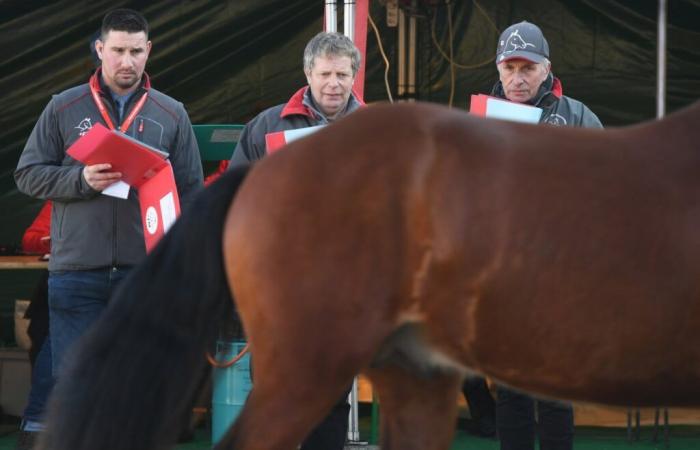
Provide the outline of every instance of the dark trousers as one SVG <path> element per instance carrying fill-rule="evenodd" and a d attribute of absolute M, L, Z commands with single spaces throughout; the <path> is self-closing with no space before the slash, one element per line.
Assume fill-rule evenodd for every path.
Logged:
<path fill-rule="evenodd" d="M 42 422 L 47 401 L 54 384 L 54 379 L 52 375 L 52 362 L 50 340 L 45 338 L 43 343 L 33 366 L 31 376 L 31 385 L 26 407 L 23 413 L 23 419 L 24 423 L 33 422 L 32 426 L 36 426 Z M 21 428 L 25 429 L 24 424 Z M 37 431 L 31 429 L 28 431 Z"/>
<path fill-rule="evenodd" d="M 301 450 L 343 450 L 347 435 L 350 406 L 348 402 L 348 396 L 352 387 L 351 384 L 326 417 L 314 429 L 304 441 L 301 446 Z"/>
<path fill-rule="evenodd" d="M 43 417 L 46 404 L 54 383 L 52 372 L 52 362 L 50 341 L 48 337 L 49 332 L 48 293 L 48 271 L 43 271 L 33 293 L 30 305 L 25 315 L 30 321 L 27 331 L 31 341 L 31 347 L 29 351 L 29 356 L 31 367 L 31 385 L 26 407 L 23 413 L 22 429 L 28 431 L 39 431 Z"/>
<path fill-rule="evenodd" d="M 565 403 L 536 399 L 528 395 L 499 386 L 496 404 L 496 418 L 501 450 L 535 450 L 535 434 L 539 436 L 540 450 L 572 450 L 574 430 L 572 405 Z M 535 406 L 537 410 L 537 424 L 535 420 Z"/>
<path fill-rule="evenodd" d="M 469 408 L 471 419 L 473 423 L 473 433 L 485 437 L 494 435 L 496 430 L 495 419 L 495 403 L 488 388 L 485 378 L 475 376 L 466 378 L 462 387 L 462 391 Z"/>

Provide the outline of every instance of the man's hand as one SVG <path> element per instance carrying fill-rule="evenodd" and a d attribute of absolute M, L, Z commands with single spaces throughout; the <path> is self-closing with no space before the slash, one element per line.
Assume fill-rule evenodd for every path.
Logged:
<path fill-rule="evenodd" d="M 104 164 L 98 164 L 85 166 L 83 170 L 83 176 L 89 186 L 95 190 L 99 191 L 103 190 L 115 182 L 120 180 L 123 175 L 119 172 L 110 172 L 111 164 L 106 163 Z"/>

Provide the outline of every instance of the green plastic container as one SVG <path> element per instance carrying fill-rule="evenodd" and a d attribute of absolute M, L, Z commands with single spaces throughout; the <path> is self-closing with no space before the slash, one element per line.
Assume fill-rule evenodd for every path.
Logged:
<path fill-rule="evenodd" d="M 246 353 L 239 361 L 226 368 L 214 368 L 213 373 L 212 420 L 212 443 L 216 444 L 223 436 L 234 422 L 240 413 L 252 387 L 252 382 L 250 374 L 250 354 Z M 246 341 L 217 341 L 216 360 L 222 362 L 228 361 L 235 357 L 246 345 Z"/>

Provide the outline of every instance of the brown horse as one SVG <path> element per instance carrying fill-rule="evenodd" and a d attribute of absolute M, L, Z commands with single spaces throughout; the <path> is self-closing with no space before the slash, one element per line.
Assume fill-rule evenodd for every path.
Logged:
<path fill-rule="evenodd" d="M 203 353 L 216 331 L 208 317 L 226 313 L 230 285 L 251 346 L 255 384 L 242 415 L 216 448 L 291 450 L 328 411 L 356 373 L 367 373 L 382 403 L 381 440 L 384 449 L 446 449 L 451 441 L 456 411 L 455 395 L 468 371 L 481 372 L 513 387 L 552 397 L 622 405 L 699 406 L 700 400 L 700 103 L 663 121 L 615 130 L 592 130 L 525 125 L 480 119 L 434 105 L 371 106 L 261 161 L 245 177 L 245 170 L 233 171 L 205 192 L 122 288 L 99 323 L 83 341 L 80 356 L 56 389 L 47 441 L 48 449 L 160 449 L 169 444 L 205 367 Z"/>

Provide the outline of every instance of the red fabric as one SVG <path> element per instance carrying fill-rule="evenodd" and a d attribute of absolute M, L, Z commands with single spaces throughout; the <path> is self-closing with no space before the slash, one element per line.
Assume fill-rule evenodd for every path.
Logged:
<path fill-rule="evenodd" d="M 50 234 L 51 212 L 51 201 L 47 200 L 34 220 L 24 234 L 22 240 L 22 248 L 25 253 L 35 253 L 44 254 L 50 252 L 50 239 L 41 240 L 42 237 L 48 237 Z"/>
<path fill-rule="evenodd" d="M 305 86 L 297 91 L 290 99 L 285 106 L 281 112 L 279 116 L 283 118 L 289 115 L 293 115 L 297 114 L 302 115 L 313 118 L 314 116 L 311 110 L 303 104 L 303 99 L 308 86 Z"/>
<path fill-rule="evenodd" d="M 217 169 L 217 170 L 205 178 L 204 183 L 205 186 L 209 186 L 212 183 L 227 170 L 230 160 L 221 160 Z"/>
<path fill-rule="evenodd" d="M 367 30 L 369 10 L 369 0 L 356 0 L 355 4 L 356 18 L 355 16 L 354 42 L 361 55 L 360 62 L 360 66 L 355 77 L 354 86 L 354 91 L 356 98 L 362 102 L 364 98 L 365 74 L 366 49 L 367 37 Z"/>
<path fill-rule="evenodd" d="M 558 98 L 560 98 L 563 94 L 563 87 L 561 82 L 557 77 L 553 77 L 553 84 L 551 90 L 554 95 Z"/>

